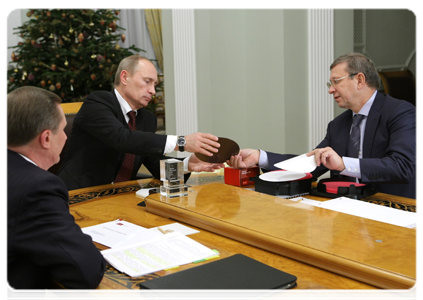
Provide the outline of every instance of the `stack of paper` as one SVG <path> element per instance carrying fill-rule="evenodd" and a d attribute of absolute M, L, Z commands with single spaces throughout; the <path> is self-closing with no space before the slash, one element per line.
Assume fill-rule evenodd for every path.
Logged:
<path fill-rule="evenodd" d="M 81 230 L 86 234 L 90 235 L 93 241 L 112 248 L 101 252 L 104 258 L 113 266 L 118 270 L 132 277 L 136 277 L 200 260 L 216 256 L 216 252 L 185 236 L 185 235 L 199 232 L 186 226 L 176 223 L 163 226 L 159 229 L 171 231 L 170 233 L 164 234 L 156 228 L 149 229 L 121 220 L 114 221 L 84 228 Z"/>

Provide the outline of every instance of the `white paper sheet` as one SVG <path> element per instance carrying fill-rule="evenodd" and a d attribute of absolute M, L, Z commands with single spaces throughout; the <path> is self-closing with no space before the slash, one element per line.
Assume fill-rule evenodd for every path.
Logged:
<path fill-rule="evenodd" d="M 141 243 L 113 249 L 105 250 L 101 252 L 104 258 L 113 266 L 120 271 L 132 277 L 137 277 L 161 270 L 170 268 L 189 263 L 217 255 L 214 251 L 187 237 L 178 232 L 163 234 L 161 239 L 151 243 Z"/>
<path fill-rule="evenodd" d="M 346 197 L 341 197 L 325 201 L 317 201 L 301 197 L 299 198 L 288 199 L 294 201 L 300 201 L 301 203 L 319 207 L 347 214 L 369 219 L 407 228 L 415 228 L 417 221 L 417 214 L 415 213 L 384 206 L 363 201 L 351 199 Z"/>
<path fill-rule="evenodd" d="M 138 235 L 143 236 L 142 232 L 147 231 L 148 229 L 119 219 L 114 221 L 104 223 L 88 227 L 82 228 L 83 233 L 91 236 L 93 240 L 98 243 L 112 248 L 118 245 L 123 241 L 128 238 L 132 237 L 134 235 Z"/>
<path fill-rule="evenodd" d="M 313 171 L 314 171 L 317 166 L 315 161 L 315 157 L 313 156 L 308 157 L 306 154 L 303 154 L 292 158 L 275 164 L 274 166 L 281 169 L 294 172 L 303 173 L 309 173 Z"/>

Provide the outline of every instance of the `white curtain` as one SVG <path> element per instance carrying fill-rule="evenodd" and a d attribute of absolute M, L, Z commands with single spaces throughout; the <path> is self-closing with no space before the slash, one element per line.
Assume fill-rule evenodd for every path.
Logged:
<path fill-rule="evenodd" d="M 146 57 L 154 62 L 159 74 L 161 71 L 156 61 L 155 62 L 156 58 L 147 26 L 144 10 L 142 9 L 121 9 L 119 16 L 117 16 L 121 19 L 117 22 L 118 26 L 127 29 L 121 31 L 121 34 L 124 34 L 126 38 L 125 41 L 120 43 L 121 46 L 126 48 L 132 45 L 134 45 L 139 48 L 144 50 L 147 52 L 140 52 L 139 55 Z"/>

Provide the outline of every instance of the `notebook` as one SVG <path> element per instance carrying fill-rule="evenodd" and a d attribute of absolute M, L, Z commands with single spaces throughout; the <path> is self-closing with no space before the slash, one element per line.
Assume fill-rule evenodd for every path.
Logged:
<path fill-rule="evenodd" d="M 274 268 L 241 254 L 235 254 L 235 255 L 199 266 L 165 276 L 140 283 L 140 287 L 146 289 L 286 289 L 295 287 L 296 283 L 297 277 Z"/>

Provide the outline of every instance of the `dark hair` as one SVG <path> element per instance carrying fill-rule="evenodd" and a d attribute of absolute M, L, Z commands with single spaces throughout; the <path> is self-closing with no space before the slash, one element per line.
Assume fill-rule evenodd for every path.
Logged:
<path fill-rule="evenodd" d="M 135 73 L 137 71 L 139 64 L 140 61 L 147 61 L 151 62 L 150 60 L 137 54 L 126 57 L 120 61 L 118 68 L 115 74 L 114 88 L 115 87 L 119 86 L 121 81 L 120 79 L 120 75 L 123 70 L 125 70 L 131 75 Z"/>
<path fill-rule="evenodd" d="M 49 129 L 56 133 L 62 119 L 62 117 L 57 106 L 61 103 L 61 99 L 58 95 L 43 89 L 31 86 L 25 86 L 16 89 L 7 95 L 7 117 L 8 127 L 7 131 L 8 135 L 7 140 L 8 146 L 15 147 L 25 145 L 35 138 L 39 134 L 44 130 Z"/>
<path fill-rule="evenodd" d="M 340 56 L 330 65 L 330 70 L 337 65 L 346 61 L 347 65 L 346 70 L 349 74 L 362 73 L 365 75 L 366 82 L 368 86 L 377 89 L 379 88 L 379 76 L 377 71 L 373 63 L 369 58 L 364 55 L 360 53 L 351 53 Z"/>

